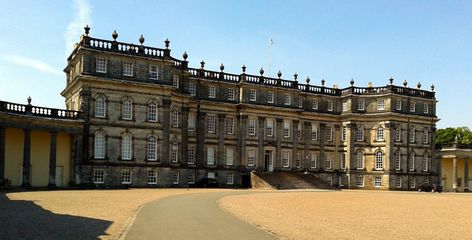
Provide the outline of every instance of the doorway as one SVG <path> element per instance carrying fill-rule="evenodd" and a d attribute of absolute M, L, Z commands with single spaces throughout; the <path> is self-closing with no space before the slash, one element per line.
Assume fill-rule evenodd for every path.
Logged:
<path fill-rule="evenodd" d="M 266 150 L 265 153 L 264 163 L 264 167 L 265 171 L 272 172 L 273 172 L 273 155 L 271 150 Z"/>

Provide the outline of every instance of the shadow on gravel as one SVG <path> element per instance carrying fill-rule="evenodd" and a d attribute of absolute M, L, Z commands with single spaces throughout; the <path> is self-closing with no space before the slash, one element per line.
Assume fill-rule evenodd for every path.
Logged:
<path fill-rule="evenodd" d="M 31 201 L 15 200 L 10 200 L 4 192 L 0 192 L 0 239 L 4 240 L 17 239 L 43 239 L 47 240 L 72 239 L 82 239 L 86 240 L 91 239 L 97 239 L 101 236 L 106 235 L 105 232 L 112 222 L 104 220 L 68 215 L 57 214 L 42 208 Z"/>

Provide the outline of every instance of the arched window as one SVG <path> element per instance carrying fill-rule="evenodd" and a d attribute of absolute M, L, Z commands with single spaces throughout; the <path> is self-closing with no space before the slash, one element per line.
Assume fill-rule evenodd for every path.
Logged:
<path fill-rule="evenodd" d="M 156 122 L 157 120 L 157 103 L 153 101 L 148 104 L 148 121 L 152 122 Z"/>
<path fill-rule="evenodd" d="M 383 153 L 381 151 L 377 151 L 375 155 L 375 169 L 378 170 L 383 170 Z"/>
<path fill-rule="evenodd" d="M 409 137 L 409 141 L 412 143 L 416 142 L 415 137 L 416 139 L 416 130 L 414 126 L 411 126 L 410 128 Z"/>
<path fill-rule="evenodd" d="M 132 135 L 128 133 L 126 133 L 122 135 L 122 139 L 121 158 L 123 160 L 131 160 L 132 158 Z"/>
<path fill-rule="evenodd" d="M 174 139 L 171 146 L 171 162 L 173 163 L 177 163 L 178 161 L 178 144 L 177 140 Z"/>
<path fill-rule="evenodd" d="M 360 151 L 356 153 L 356 169 L 363 169 L 364 167 L 364 154 Z"/>
<path fill-rule="evenodd" d="M 132 102 L 129 98 L 125 98 L 122 103 L 122 119 L 125 120 L 131 120 L 132 118 Z"/>
<path fill-rule="evenodd" d="M 102 131 L 97 131 L 95 132 L 94 143 L 94 158 L 97 159 L 103 159 L 105 158 L 106 142 L 105 133 Z"/>
<path fill-rule="evenodd" d="M 178 127 L 179 115 L 178 111 L 176 107 L 173 107 L 172 110 L 171 119 L 171 123 L 173 127 Z"/>
<path fill-rule="evenodd" d="M 100 95 L 95 98 L 95 117 L 99 117 L 102 118 L 106 117 L 106 100 L 104 96 Z"/>
<path fill-rule="evenodd" d="M 150 136 L 148 137 L 147 150 L 147 160 L 152 161 L 156 161 L 157 159 L 157 138 L 154 136 Z"/>
<path fill-rule="evenodd" d="M 377 129 L 377 133 L 376 137 L 377 141 L 383 141 L 384 139 L 384 128 L 380 127 Z"/>

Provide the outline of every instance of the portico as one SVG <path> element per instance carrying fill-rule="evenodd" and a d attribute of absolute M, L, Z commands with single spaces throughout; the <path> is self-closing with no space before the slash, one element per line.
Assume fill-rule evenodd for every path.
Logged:
<path fill-rule="evenodd" d="M 441 174 L 440 178 L 441 180 L 441 184 L 445 191 L 462 192 L 468 192 L 470 187 L 471 181 L 469 173 L 472 170 L 470 162 L 472 158 L 472 146 L 468 146 L 464 145 L 455 144 L 450 146 L 444 146 L 438 150 L 437 157 L 440 162 Z"/>

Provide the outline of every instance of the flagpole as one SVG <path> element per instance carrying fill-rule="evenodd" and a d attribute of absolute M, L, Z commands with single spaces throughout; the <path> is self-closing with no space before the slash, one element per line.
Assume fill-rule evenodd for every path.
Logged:
<path fill-rule="evenodd" d="M 271 77 L 271 49 L 273 42 L 273 41 L 271 37 L 269 44 L 269 54 L 268 59 L 269 57 L 268 62 L 268 72 L 269 72 L 268 76 Z"/>

